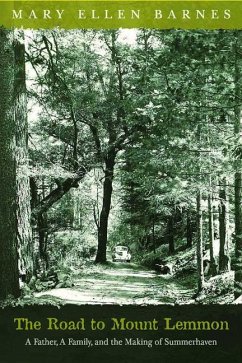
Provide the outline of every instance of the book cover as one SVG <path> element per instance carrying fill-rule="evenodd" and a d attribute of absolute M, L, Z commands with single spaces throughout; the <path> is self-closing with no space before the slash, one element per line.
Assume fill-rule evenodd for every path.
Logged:
<path fill-rule="evenodd" d="M 65 362 L 214 362 L 241 361 L 242 285 L 242 195 L 241 134 L 242 38 L 241 27 L 242 1 L 92 0 L 13 1 L 1 0 L 0 5 L 0 298 L 0 363 Z"/>

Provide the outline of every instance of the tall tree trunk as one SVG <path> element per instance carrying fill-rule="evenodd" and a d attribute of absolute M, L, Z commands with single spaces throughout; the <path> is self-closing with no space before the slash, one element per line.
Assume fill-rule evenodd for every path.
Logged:
<path fill-rule="evenodd" d="M 234 266 L 235 272 L 235 298 L 239 297 L 242 293 L 242 167 L 241 163 L 242 157 L 241 155 L 235 160 L 235 176 L 234 180 L 235 196 L 235 262 Z M 239 29 L 236 33 L 235 60 L 235 74 L 234 78 L 235 88 L 235 101 L 236 103 L 234 111 L 235 118 L 234 127 L 235 138 L 236 138 L 238 144 L 237 146 L 241 148 L 242 141 L 241 136 L 242 129 L 241 128 L 241 105 L 240 107 L 241 99 L 241 89 L 242 85 L 241 68 L 241 55 L 242 33 Z"/>
<path fill-rule="evenodd" d="M 213 277 L 216 273 L 216 268 L 214 256 L 214 249 L 213 251 L 214 245 L 214 223 L 213 204 L 213 194 L 210 190 L 208 197 L 208 211 L 209 231 L 209 242 L 210 262 L 210 267 L 209 272 Z M 211 184 L 210 182 L 210 186 L 211 188 Z"/>
<path fill-rule="evenodd" d="M 39 249 L 38 253 L 39 257 L 40 269 L 43 273 L 47 270 L 49 265 L 48 260 L 47 241 L 48 243 L 48 229 L 47 214 L 48 213 L 44 212 L 43 213 L 39 213 L 37 220 L 37 230 L 39 238 Z M 45 177 L 42 177 L 41 180 L 40 188 L 41 200 L 44 200 L 46 196 L 46 188 Z"/>
<path fill-rule="evenodd" d="M 0 178 L 1 202 L 0 205 L 0 299 L 4 299 L 10 294 L 17 298 L 20 294 L 18 268 L 18 253 L 17 249 L 18 245 L 17 234 L 17 192 L 16 169 L 16 143 L 15 139 L 16 133 L 16 126 L 14 114 L 14 50 L 12 42 L 12 33 L 0 27 L 0 107 L 1 111 L 0 116 L 0 171 L 1 169 Z"/>
<path fill-rule="evenodd" d="M 187 211 L 186 231 L 187 245 L 188 248 L 192 247 L 193 232 L 192 227 L 191 212 L 189 208 Z"/>
<path fill-rule="evenodd" d="M 229 266 L 228 245 L 228 241 L 227 220 L 227 212 L 228 214 L 227 207 L 226 185 L 226 178 L 223 178 L 223 180 L 221 180 L 221 186 L 219 194 L 220 199 L 219 216 L 219 232 L 220 238 L 219 259 L 219 270 L 220 272 L 227 271 L 229 270 Z"/>
<path fill-rule="evenodd" d="M 175 252 L 174 239 L 174 216 L 172 215 L 170 216 L 169 216 L 167 225 L 168 239 L 169 249 L 169 253 L 172 254 Z"/>
<path fill-rule="evenodd" d="M 16 127 L 16 143 L 17 149 L 16 153 L 17 171 L 17 183 L 18 199 L 17 208 L 18 230 L 19 265 L 19 269 L 20 273 L 26 281 L 29 281 L 33 273 L 33 246 L 31 233 L 30 216 L 31 212 L 30 207 L 30 189 L 28 173 L 28 161 L 27 138 L 28 133 L 27 122 L 27 104 L 26 93 L 25 70 L 25 49 L 23 36 L 23 32 L 19 32 L 15 31 L 15 40 L 14 44 L 15 58 L 15 71 L 14 94 L 14 99 Z"/>
<path fill-rule="evenodd" d="M 234 266 L 235 272 L 235 298 L 239 297 L 242 293 L 242 214 L 241 210 L 242 190 L 242 176 L 240 172 L 236 172 L 235 175 L 235 262 Z"/>
<path fill-rule="evenodd" d="M 39 250 L 39 239 L 38 228 L 36 219 L 32 219 L 32 231 L 33 251 L 33 274 L 36 276 L 39 269 L 40 269 Z M 38 203 L 39 202 L 38 189 L 36 178 L 32 177 L 30 177 L 30 181 L 31 205 L 31 210 L 33 210 Z"/>
<path fill-rule="evenodd" d="M 156 252 L 156 247 L 155 232 L 155 215 L 153 215 L 152 220 L 152 243 L 154 255 Z"/>
<path fill-rule="evenodd" d="M 45 214 L 41 214 L 38 218 L 37 225 L 39 237 L 39 261 L 41 265 L 40 267 L 41 267 L 42 272 L 45 272 L 49 267 L 49 262 L 47 248 L 48 233 L 47 232 L 47 219 Z"/>
<path fill-rule="evenodd" d="M 107 157 L 105 165 L 103 191 L 103 200 L 98 229 L 98 248 L 96 258 L 96 263 L 105 263 L 106 261 L 107 234 L 108 232 L 108 222 L 111 204 L 111 200 L 113 188 L 113 179 L 115 160 L 115 154 L 111 154 Z"/>
<path fill-rule="evenodd" d="M 197 193 L 197 262 L 198 282 L 198 292 L 199 292 L 203 289 L 204 285 L 204 278 L 203 259 L 203 232 L 202 225 L 203 223 L 202 218 L 201 199 L 201 193 L 199 190 Z"/>

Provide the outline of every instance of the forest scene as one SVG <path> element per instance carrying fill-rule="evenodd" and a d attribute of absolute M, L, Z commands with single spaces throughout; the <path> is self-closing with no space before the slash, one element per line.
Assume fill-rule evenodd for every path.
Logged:
<path fill-rule="evenodd" d="M 232 30 L 165 30 L 143 29 L 97 30 L 8 30 L 0 28 L 0 191 L 0 299 L 3 304 L 139 304 L 229 304 L 242 302 L 242 112 L 242 32 Z"/>

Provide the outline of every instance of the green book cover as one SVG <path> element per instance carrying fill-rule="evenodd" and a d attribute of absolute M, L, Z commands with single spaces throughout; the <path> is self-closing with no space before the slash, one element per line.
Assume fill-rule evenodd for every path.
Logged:
<path fill-rule="evenodd" d="M 94 0 L 11 1 L 0 0 L 0 309 L 0 363 L 57 362 L 61 363 L 88 362 L 214 362 L 241 362 L 242 286 L 242 156 L 241 90 L 242 84 L 242 1 Z"/>

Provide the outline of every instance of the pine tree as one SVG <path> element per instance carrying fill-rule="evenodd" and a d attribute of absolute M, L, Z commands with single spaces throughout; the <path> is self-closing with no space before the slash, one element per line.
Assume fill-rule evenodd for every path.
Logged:
<path fill-rule="evenodd" d="M 1 192 L 0 205 L 0 292 L 0 299 L 5 299 L 8 295 L 12 295 L 17 298 L 20 292 L 19 287 L 18 264 L 18 255 L 17 250 L 18 246 L 17 231 L 17 191 L 16 168 L 16 121 L 14 115 L 14 51 L 12 40 L 12 32 L 1 28 L 0 31 L 0 62 L 1 66 L 0 71 L 0 107 L 1 111 L 0 120 L 0 127 L 1 131 L 0 136 L 0 188 Z"/>
<path fill-rule="evenodd" d="M 17 176 L 17 216 L 19 263 L 20 274 L 28 281 L 31 277 L 33 272 L 33 249 L 31 228 L 30 221 L 30 195 L 29 174 L 28 163 L 27 136 L 28 132 L 27 115 L 27 107 L 25 71 L 25 55 L 24 36 L 23 32 L 15 31 L 14 36 L 14 73 L 14 116 L 16 124 L 16 154 Z"/>

